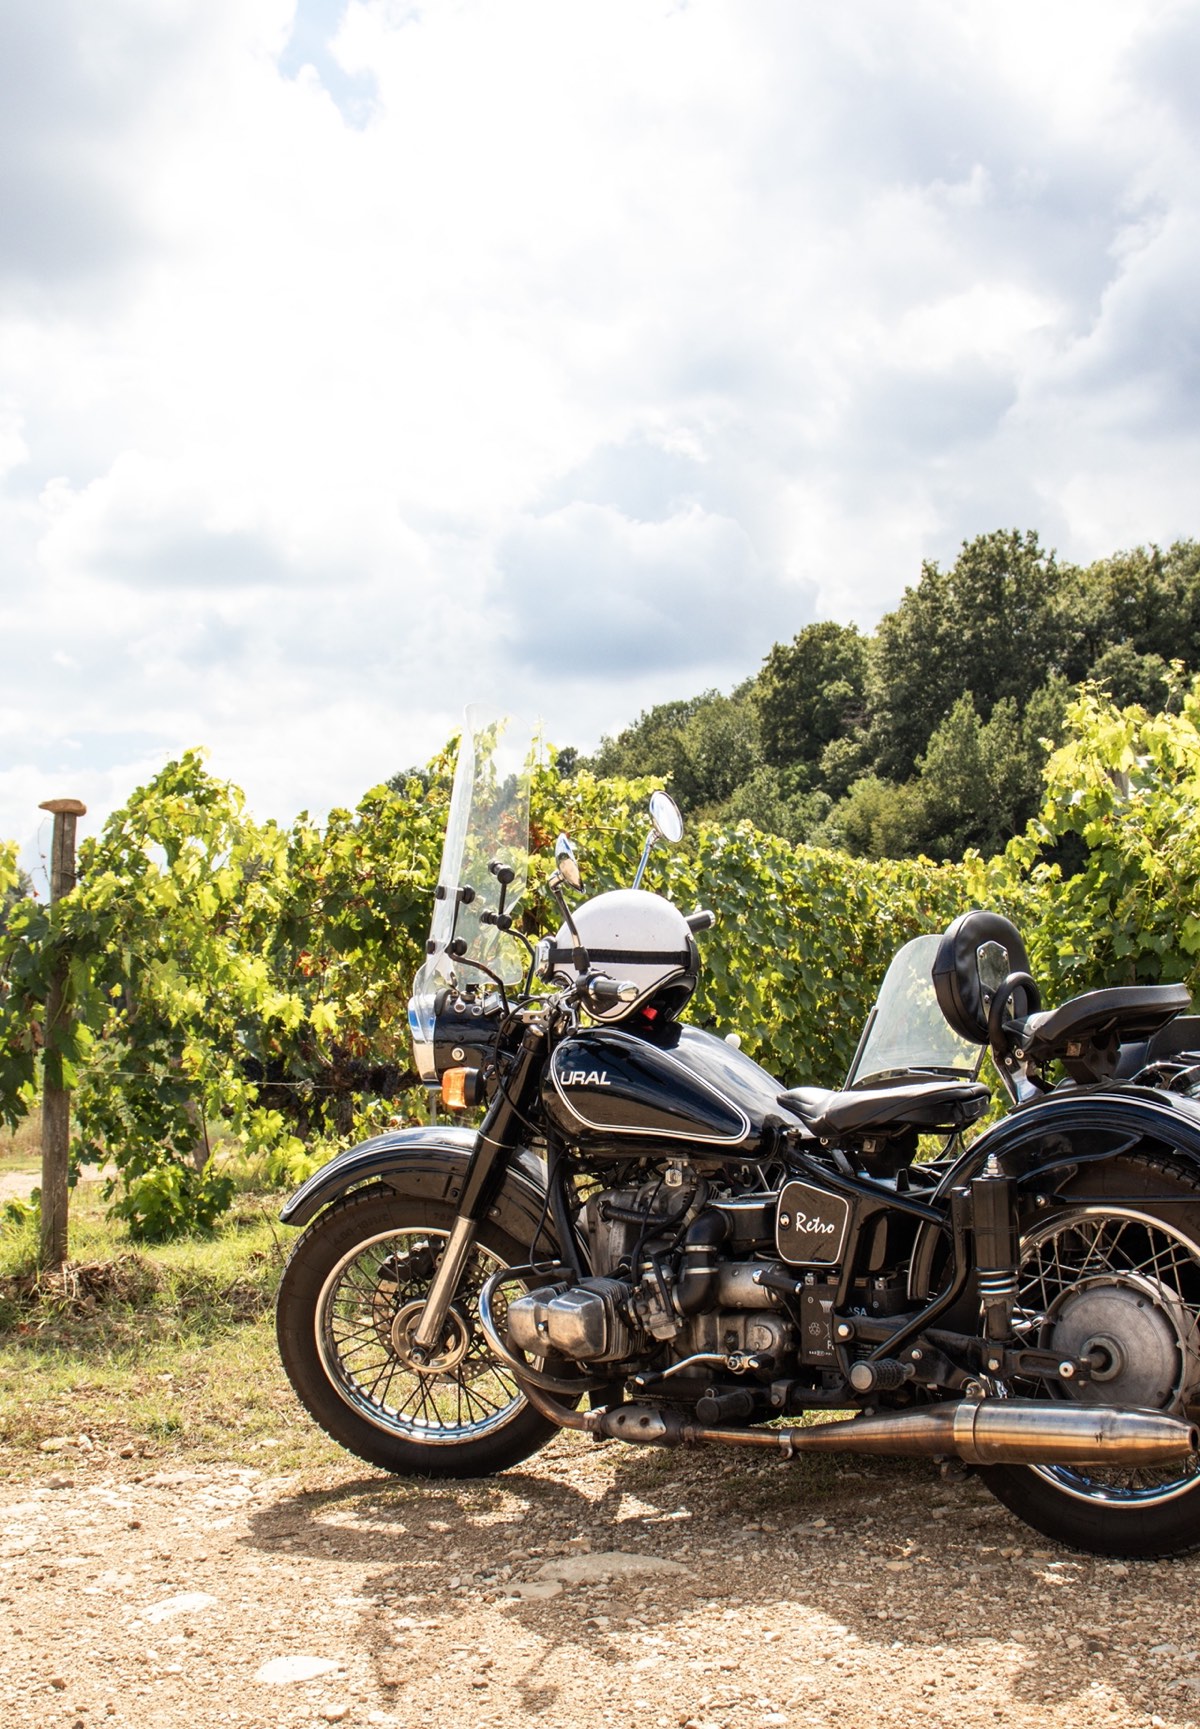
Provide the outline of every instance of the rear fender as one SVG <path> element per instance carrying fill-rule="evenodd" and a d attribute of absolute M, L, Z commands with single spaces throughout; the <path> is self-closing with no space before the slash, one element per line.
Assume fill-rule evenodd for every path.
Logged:
<path fill-rule="evenodd" d="M 1160 1090 L 1125 1085 L 1064 1089 L 1020 1107 L 977 1138 L 942 1178 L 936 1198 L 947 1202 L 952 1190 L 966 1186 L 994 1155 L 1003 1173 L 1016 1179 L 1019 1194 L 1031 1194 L 1050 1181 L 1055 1188 L 1070 1181 L 1079 1171 L 1103 1164 L 1132 1151 L 1173 1159 L 1200 1174 L 1200 1102 Z M 929 1297 L 938 1245 L 946 1242 L 945 1233 L 937 1227 L 921 1224 L 910 1264 L 909 1295 L 919 1302 Z"/>
<path fill-rule="evenodd" d="M 1157 1153 L 1171 1155 L 1200 1169 L 1200 1102 L 1179 1094 L 1127 1085 L 1064 1089 L 1020 1107 L 976 1139 L 945 1175 L 937 1193 L 941 1199 L 979 1173 L 991 1155 L 995 1156 L 1005 1174 L 1016 1178 L 1021 1186 L 1056 1167 L 1098 1162 L 1121 1155 L 1144 1141 Z"/>
<path fill-rule="evenodd" d="M 393 1131 L 346 1150 L 315 1172 L 287 1202 L 280 1215 L 284 1224 L 306 1226 L 322 1209 L 354 1190 L 368 1185 L 455 1204 L 461 1193 L 464 1174 L 477 1137 L 472 1130 L 430 1127 Z M 527 1149 L 521 1149 L 511 1158 L 504 1184 L 488 1216 L 517 1241 L 531 1245 L 540 1223 L 543 1244 L 554 1241 L 553 1227 L 546 1215 L 546 1173 L 544 1163 Z"/>

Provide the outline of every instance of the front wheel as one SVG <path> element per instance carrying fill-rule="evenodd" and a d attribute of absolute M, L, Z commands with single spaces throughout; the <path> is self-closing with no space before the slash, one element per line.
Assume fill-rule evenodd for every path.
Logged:
<path fill-rule="evenodd" d="M 1200 1416 L 1200 1186 L 1190 1174 L 1163 1160 L 1127 1158 L 1105 1166 L 1049 1215 L 1026 1224 L 1022 1242 L 1016 1324 L 1027 1343 L 1069 1357 L 1091 1355 L 1099 1365 L 1091 1379 L 1066 1395 L 1082 1402 L 1164 1411 L 1193 1422 Z M 1135 1557 L 1175 1555 L 1200 1547 L 1200 1457 L 1194 1454 L 1178 1464 L 1154 1468 L 1078 1466 L 992 1466 L 980 1472 L 989 1489 L 1021 1519 L 1052 1538 L 1094 1553 Z M 1023 1395 L 1047 1396 L 1043 1384 L 1009 1388 Z"/>
<path fill-rule="evenodd" d="M 276 1316 L 278 1343 L 285 1371 L 304 1407 L 330 1436 L 363 1460 L 396 1474 L 465 1477 L 495 1473 L 525 1459 L 543 1445 L 556 1428 L 529 1406 L 508 1367 L 491 1352 L 478 1324 L 477 1295 L 487 1277 L 528 1258 L 523 1248 L 491 1225 L 481 1227 L 450 1309 L 440 1347 L 421 1368 L 411 1362 L 407 1345 L 455 1218 L 452 1207 L 423 1198 L 377 1193 L 348 1197 L 321 1213 L 296 1242 L 280 1283 Z"/>

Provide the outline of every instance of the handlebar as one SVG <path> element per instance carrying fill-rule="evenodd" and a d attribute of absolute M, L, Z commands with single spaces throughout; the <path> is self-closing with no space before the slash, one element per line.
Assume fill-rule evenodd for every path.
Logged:
<path fill-rule="evenodd" d="M 695 933 L 713 928 L 716 922 L 716 915 L 711 909 L 699 909 L 685 917 L 685 921 L 691 931 Z"/>
<path fill-rule="evenodd" d="M 598 977 L 587 981 L 586 994 L 597 1002 L 613 1003 L 634 1001 L 638 994 L 638 988 L 635 984 L 611 979 L 606 977 Z"/>

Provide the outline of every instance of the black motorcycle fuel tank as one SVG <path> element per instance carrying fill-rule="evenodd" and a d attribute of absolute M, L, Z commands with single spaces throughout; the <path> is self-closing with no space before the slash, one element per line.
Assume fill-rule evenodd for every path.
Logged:
<path fill-rule="evenodd" d="M 776 1145 L 776 1127 L 782 1120 L 777 1103 L 781 1083 L 734 1047 L 702 1029 L 672 1024 L 648 1038 L 614 1028 L 592 1028 L 564 1039 L 555 1049 L 542 1084 L 542 1106 L 557 1132 L 583 1152 L 612 1157 L 668 1156 L 685 1153 L 681 1143 L 718 1158 L 758 1159 L 767 1157 Z"/>

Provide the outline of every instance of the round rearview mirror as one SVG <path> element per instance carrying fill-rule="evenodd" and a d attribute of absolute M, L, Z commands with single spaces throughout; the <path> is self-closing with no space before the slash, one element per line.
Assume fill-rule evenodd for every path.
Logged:
<path fill-rule="evenodd" d="M 560 834 L 555 844 L 555 858 L 558 871 L 565 882 L 572 888 L 577 890 L 582 887 L 582 878 L 572 844 L 565 835 Z"/>
<path fill-rule="evenodd" d="M 652 793 L 649 802 L 650 816 L 657 832 L 663 839 L 672 844 L 678 843 L 682 837 L 684 829 L 683 818 L 675 801 L 667 792 L 659 790 Z"/>

